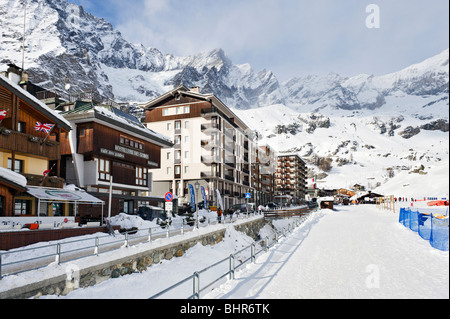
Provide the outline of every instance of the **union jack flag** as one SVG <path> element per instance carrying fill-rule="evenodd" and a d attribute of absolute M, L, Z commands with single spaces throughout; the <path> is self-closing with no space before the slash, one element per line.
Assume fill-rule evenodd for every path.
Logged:
<path fill-rule="evenodd" d="M 52 129 L 54 126 L 54 124 L 50 124 L 42 123 L 37 121 L 35 127 L 34 126 L 35 131 L 42 131 L 48 134 Z"/>

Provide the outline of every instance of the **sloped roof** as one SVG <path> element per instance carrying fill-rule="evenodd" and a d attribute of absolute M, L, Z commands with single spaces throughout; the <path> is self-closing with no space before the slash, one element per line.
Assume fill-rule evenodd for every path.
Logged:
<path fill-rule="evenodd" d="M 72 130 L 69 122 L 62 116 L 55 111 L 48 107 L 47 105 L 40 101 L 34 96 L 7 78 L 0 75 L 0 85 L 6 88 L 6 89 L 14 94 L 44 115 L 53 121 L 60 127 L 68 131 Z"/>
<path fill-rule="evenodd" d="M 83 115 L 79 118 L 93 118 L 110 123 L 129 132 L 139 135 L 165 147 L 171 147 L 173 144 L 170 138 L 154 131 L 148 128 L 144 125 L 135 117 L 111 106 L 101 105 L 95 105 L 90 101 L 77 101 L 73 103 L 70 103 L 75 105 L 71 110 L 61 112 L 60 114 L 67 117 L 67 119 L 72 120 L 80 119 L 75 115 Z"/>

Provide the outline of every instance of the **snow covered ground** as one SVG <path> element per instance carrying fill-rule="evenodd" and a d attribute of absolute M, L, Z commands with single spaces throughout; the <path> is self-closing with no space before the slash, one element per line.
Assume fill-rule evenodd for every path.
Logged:
<path fill-rule="evenodd" d="M 398 223 L 398 215 L 369 205 L 362 206 L 338 206 L 337 211 L 323 210 L 316 213 L 289 237 L 271 250 L 257 259 L 256 263 L 237 273 L 235 280 L 229 281 L 205 296 L 203 298 L 230 298 L 234 299 L 251 298 L 263 299 L 320 298 L 347 299 L 358 298 L 425 298 L 430 299 L 449 298 L 449 254 L 432 248 L 429 243 L 413 232 Z"/>
<path fill-rule="evenodd" d="M 311 214 L 307 220 L 287 237 L 282 239 L 266 253 L 259 255 L 254 264 L 248 264 L 236 272 L 235 280 L 224 279 L 204 293 L 201 298 L 263 299 L 330 298 L 354 299 L 363 298 L 424 298 L 428 299 L 449 298 L 449 253 L 437 250 L 415 233 L 398 223 L 398 211 L 401 205 L 411 205 L 408 203 L 397 204 L 395 213 L 380 209 L 371 205 L 349 206 L 337 206 L 335 211 L 327 210 L 320 210 Z M 198 245 L 188 250 L 184 256 L 152 266 L 147 271 L 109 280 L 92 287 L 76 290 L 63 297 L 47 296 L 41 298 L 93 299 L 98 298 L 112 299 L 121 298 L 131 299 L 147 298 L 175 283 L 249 245 L 253 240 L 228 225 L 224 241 L 214 246 L 204 246 Z M 185 285 L 163 296 L 163 298 L 184 298 L 192 293 L 192 281 L 188 281 Z M 206 284 L 227 271 L 229 263 L 225 263 L 209 273 L 202 274 L 200 282 Z M 275 222 L 276 227 L 284 227 L 287 220 Z M 266 227 L 260 232 L 264 237 L 270 230 Z M 439 208 L 445 213 L 446 208 Z"/>

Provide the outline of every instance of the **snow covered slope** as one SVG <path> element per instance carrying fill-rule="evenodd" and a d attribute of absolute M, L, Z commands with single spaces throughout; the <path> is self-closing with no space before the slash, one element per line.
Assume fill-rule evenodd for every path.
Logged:
<path fill-rule="evenodd" d="M 434 122 L 437 114 L 431 114 L 427 117 L 414 114 L 410 115 L 392 112 L 392 114 L 369 110 L 353 112 L 335 111 L 328 115 L 321 113 L 299 113 L 283 105 L 274 105 L 258 109 L 246 110 L 235 110 L 238 116 L 244 119 L 247 124 L 259 132 L 260 144 L 269 144 L 279 152 L 298 152 L 308 164 L 310 178 L 317 174 L 320 188 L 350 188 L 355 184 L 360 184 L 371 190 L 407 196 L 448 196 L 449 190 L 448 174 L 449 160 L 448 106 L 441 106 L 448 109 L 444 117 L 447 122 L 447 128 L 431 130 L 429 124 Z M 331 158 L 331 168 L 321 167 L 320 158 Z M 405 138 L 408 127 L 418 130 L 418 134 Z M 385 188 L 380 187 L 389 181 Z"/>

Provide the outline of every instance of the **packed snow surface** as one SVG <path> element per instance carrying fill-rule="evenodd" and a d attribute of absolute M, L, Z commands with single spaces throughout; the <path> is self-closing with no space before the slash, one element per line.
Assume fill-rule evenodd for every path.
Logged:
<path fill-rule="evenodd" d="M 437 250 L 415 233 L 398 223 L 398 211 L 400 207 L 399 202 L 395 213 L 377 208 L 373 205 L 345 206 L 337 206 L 336 210 L 320 210 L 311 214 L 308 219 L 285 238 L 283 238 L 266 253 L 259 255 L 254 264 L 248 264 L 236 272 L 235 280 L 223 280 L 201 295 L 201 298 L 231 298 L 235 299 L 248 298 L 252 299 L 269 298 L 336 298 L 347 299 L 370 298 L 424 298 L 428 299 L 449 298 L 449 253 Z M 230 225 L 222 242 L 214 246 L 203 246 L 199 244 L 187 251 L 184 256 L 169 261 L 165 260 L 144 272 L 109 280 L 92 287 L 76 290 L 61 298 L 147 298 L 158 292 L 250 244 L 252 239 L 235 230 Z M 192 281 L 188 281 L 185 285 L 161 297 L 164 298 L 185 298 L 192 293 Z M 228 262 L 221 267 L 217 267 L 212 273 L 202 275 L 200 282 L 206 284 L 226 272 L 228 268 Z M 267 225 L 260 231 L 263 237 L 272 231 Z M 274 222 L 276 227 L 286 225 L 287 219 Z M 53 298 L 57 296 L 47 296 L 44 298 Z"/>
<path fill-rule="evenodd" d="M 323 210 L 316 213 L 304 224 L 295 230 L 293 234 L 268 253 L 258 258 L 256 264 L 249 265 L 245 270 L 237 273 L 235 280 L 229 281 L 203 298 L 232 298 L 236 299 L 247 298 L 334 298 L 348 299 L 357 298 L 449 298 L 449 253 L 436 250 L 418 235 L 397 222 L 398 215 L 369 205 L 362 206 L 340 206 L 337 211 Z"/>

